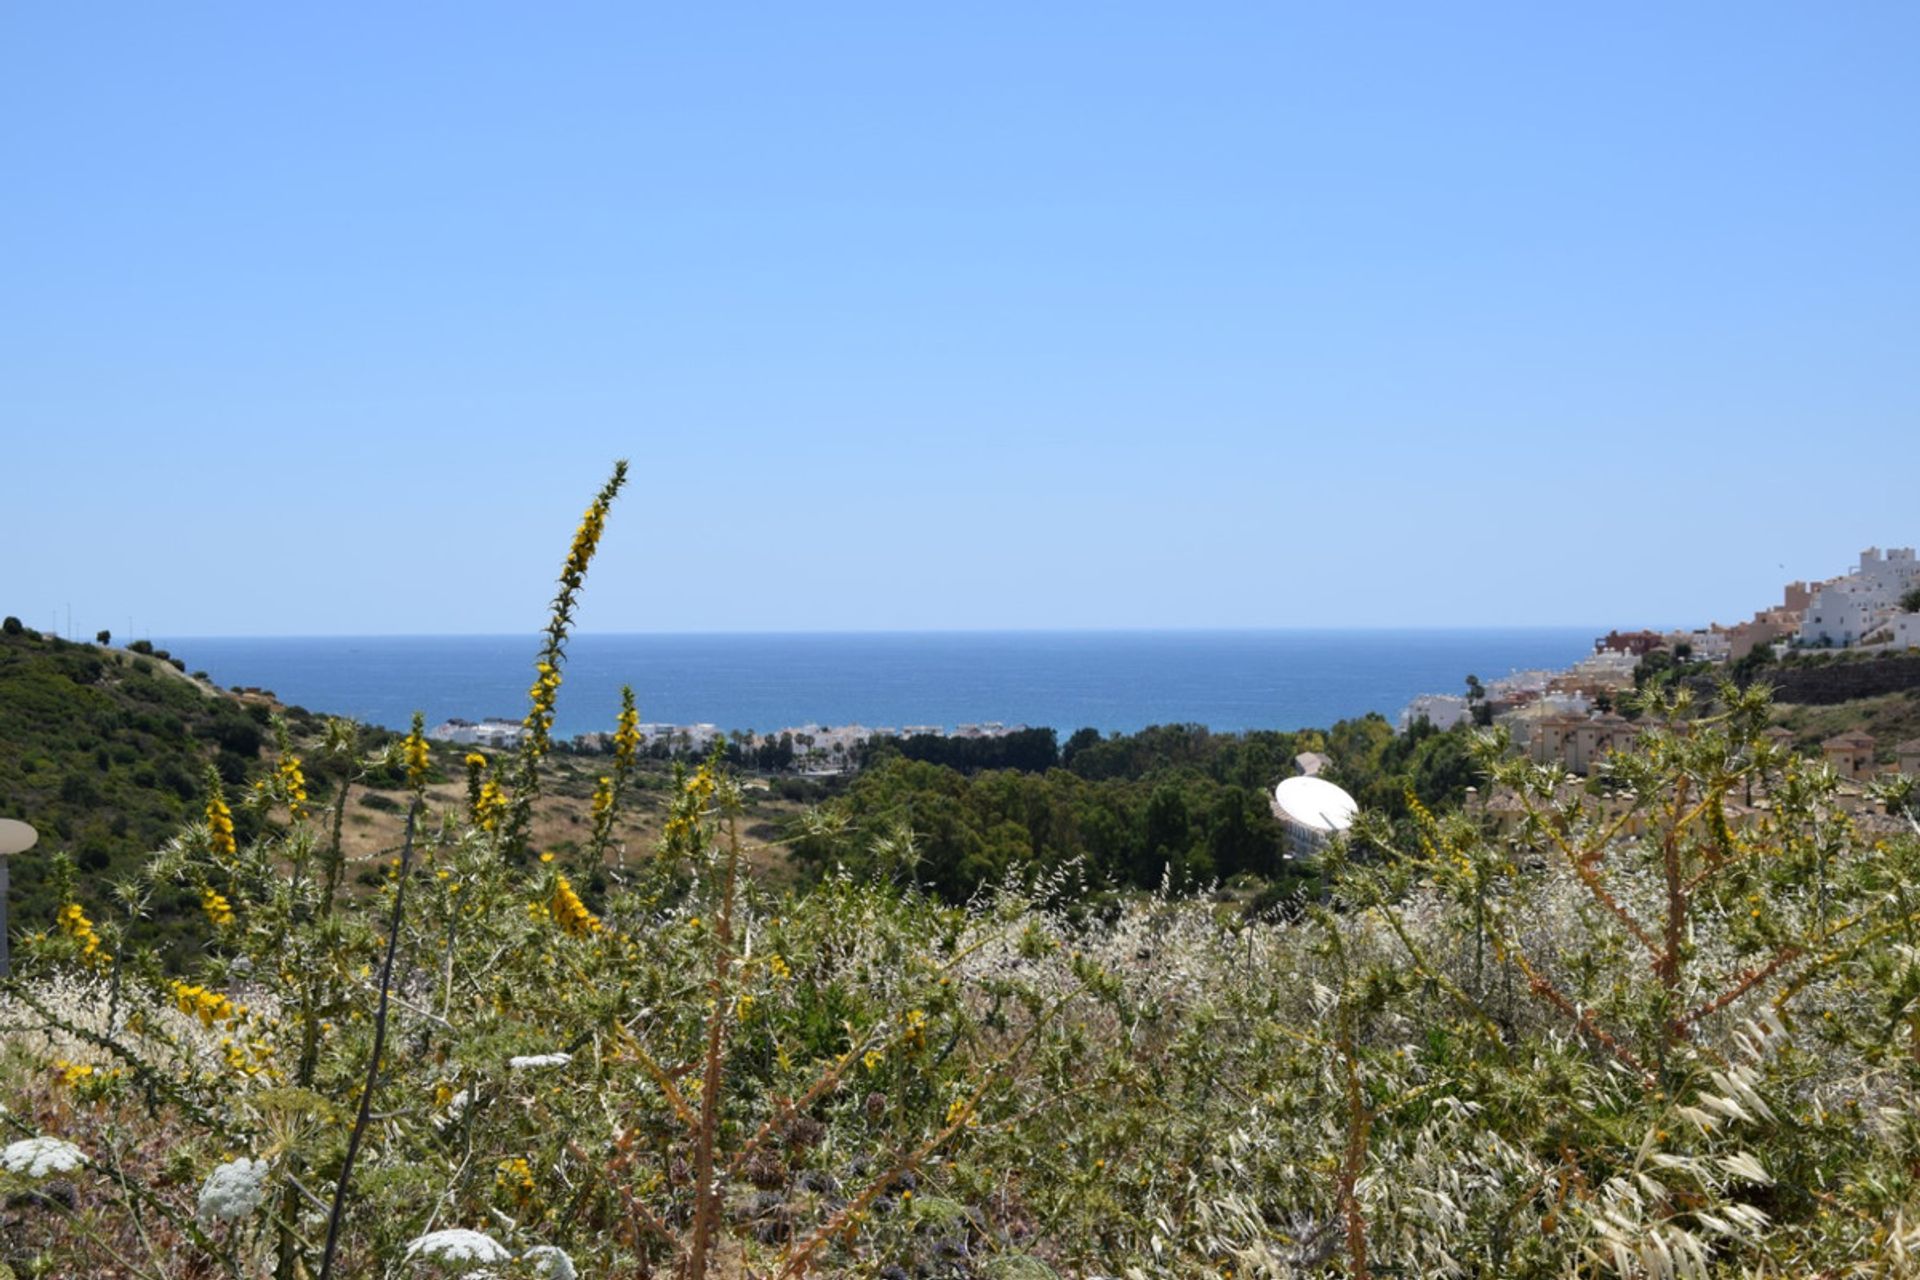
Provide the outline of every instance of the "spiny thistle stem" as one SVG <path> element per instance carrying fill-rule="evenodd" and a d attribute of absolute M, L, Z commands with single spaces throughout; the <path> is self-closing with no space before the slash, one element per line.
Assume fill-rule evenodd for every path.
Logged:
<path fill-rule="evenodd" d="M 605 526 L 606 515 L 626 480 L 628 464 L 624 459 L 615 462 L 613 473 L 586 510 L 575 535 L 559 579 L 560 588 L 553 600 L 543 646 L 535 663 L 536 677 L 529 690 L 530 710 L 523 723 L 525 727 L 514 784 L 514 792 L 503 830 L 502 849 L 510 854 L 524 850 L 533 802 L 539 791 L 538 763 L 551 748 L 551 731 L 566 645 L 579 592 Z"/>
<path fill-rule="evenodd" d="M 403 921 L 405 890 L 410 871 L 416 821 L 423 804 L 421 793 L 417 790 L 408 811 L 393 905 L 389 922 L 389 936 L 380 976 L 379 997 L 374 1024 L 374 1039 L 354 1125 L 344 1157 L 330 1212 L 319 1280 L 330 1280 L 353 1167 L 370 1118 L 372 1101 L 378 1080 L 390 1007 L 390 991 L 397 947 Z"/>
<path fill-rule="evenodd" d="M 626 787 L 636 759 L 639 741 L 638 714 L 631 684 L 622 687 L 622 708 L 618 718 L 614 735 L 614 765 L 611 774 L 599 778 L 593 798 L 593 830 L 590 843 L 590 855 L 594 864 L 599 865 L 611 843 L 621 809 Z"/>

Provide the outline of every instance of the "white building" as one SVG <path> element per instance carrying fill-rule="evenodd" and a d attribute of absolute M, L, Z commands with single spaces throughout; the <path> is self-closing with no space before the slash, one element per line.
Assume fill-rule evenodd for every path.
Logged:
<path fill-rule="evenodd" d="M 698 753 L 705 752 L 715 740 L 723 736 L 719 727 L 711 723 L 687 724 L 673 724 L 658 722 L 643 722 L 636 726 L 642 746 L 650 747 L 656 742 L 664 742 L 669 749 Z"/>
<path fill-rule="evenodd" d="M 1630 688 L 1633 684 L 1633 675 L 1640 659 L 1631 653 L 1614 650 L 1605 650 L 1587 656 L 1567 670 L 1568 676 L 1603 687 Z"/>
<path fill-rule="evenodd" d="M 1295 776 L 1283 780 L 1276 786 L 1271 809 L 1282 828 L 1284 855 L 1289 858 L 1309 857 L 1318 852 L 1336 835 L 1349 829 L 1358 811 L 1358 804 L 1343 789 L 1317 776 Z"/>
<path fill-rule="evenodd" d="M 1514 670 L 1507 675 L 1487 682 L 1485 686 L 1487 699 L 1491 702 L 1523 702 L 1545 691 L 1559 673 L 1544 669 Z"/>
<path fill-rule="evenodd" d="M 489 718 L 477 723 L 455 717 L 448 720 L 427 731 L 425 736 L 430 740 L 508 750 L 517 748 L 525 734 L 525 728 L 521 722 L 497 718 Z"/>
<path fill-rule="evenodd" d="M 1450 694 L 1422 694 L 1415 697 L 1398 715 L 1399 730 L 1404 733 L 1421 720 L 1426 720 L 1436 729 L 1445 731 L 1471 718 L 1471 709 L 1466 697 Z"/>
<path fill-rule="evenodd" d="M 1795 641 L 1803 646 L 1838 647 L 1854 646 L 1895 619 L 1902 594 L 1920 584 L 1920 563 L 1911 547 L 1890 549 L 1883 553 L 1877 547 L 1862 551 L 1856 571 L 1817 586 L 1805 612 Z"/>
<path fill-rule="evenodd" d="M 1731 658 L 1732 640 L 1725 631 L 1705 630 L 1684 630 L 1667 633 L 1666 637 L 1668 648 L 1677 652 L 1680 645 L 1688 646 L 1691 658 L 1696 661 L 1713 662 L 1725 662 Z"/>

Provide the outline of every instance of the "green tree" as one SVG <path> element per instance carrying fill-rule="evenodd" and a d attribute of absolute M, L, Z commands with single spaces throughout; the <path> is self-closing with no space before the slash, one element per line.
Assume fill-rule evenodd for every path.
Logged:
<path fill-rule="evenodd" d="M 1074 757 L 1087 748 L 1096 746 L 1102 741 L 1102 736 L 1098 730 L 1091 727 L 1084 727 L 1075 731 L 1068 739 L 1062 751 L 1061 763 L 1067 767 L 1071 768 Z"/>
<path fill-rule="evenodd" d="M 1137 869 L 1136 882 L 1149 884 L 1161 867 L 1169 863 L 1180 864 L 1191 842 L 1191 820 L 1185 797 L 1179 788 L 1168 782 L 1156 788 L 1148 802 L 1145 821 L 1145 846 L 1146 864 Z"/>

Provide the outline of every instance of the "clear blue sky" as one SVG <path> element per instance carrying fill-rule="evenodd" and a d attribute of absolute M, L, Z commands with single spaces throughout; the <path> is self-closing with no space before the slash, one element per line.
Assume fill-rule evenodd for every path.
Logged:
<path fill-rule="evenodd" d="M 1555 624 L 1725 620 L 1769 602 L 1785 577 L 1838 573 L 1862 545 L 1920 541 L 1920 5 L 1701 4 L 1103 5 L 25 5 L 0 12 L 0 453 L 5 523 L 0 612 L 164 635 L 532 631 L 580 509 L 616 455 L 635 465 L 580 616 L 588 630 Z"/>

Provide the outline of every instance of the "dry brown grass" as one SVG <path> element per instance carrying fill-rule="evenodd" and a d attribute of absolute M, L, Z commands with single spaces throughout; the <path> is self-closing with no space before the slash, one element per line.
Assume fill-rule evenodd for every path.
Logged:
<path fill-rule="evenodd" d="M 592 832 L 591 797 L 597 770 L 609 763 L 597 757 L 551 757 L 542 764 L 542 793 L 534 805 L 529 847 L 541 850 L 585 849 Z M 407 794 L 404 788 L 385 790 L 356 786 L 349 798 L 341 841 L 350 864 L 363 864 L 395 855 L 404 831 Z M 666 767 L 653 762 L 640 771 L 623 805 L 608 863 L 646 858 L 659 843 L 666 816 L 666 792 L 657 788 Z M 456 776 L 461 753 L 436 750 L 436 762 L 449 780 L 427 787 L 422 829 L 433 830 L 443 812 L 463 820 L 467 803 L 465 780 Z M 748 791 L 742 827 L 756 833 L 801 814 L 807 806 L 766 791 Z M 755 838 L 742 853 L 751 874 L 762 884 L 780 886 L 793 882 L 793 871 L 782 850 Z M 377 796 L 391 803 L 372 807 L 366 801 Z"/>

